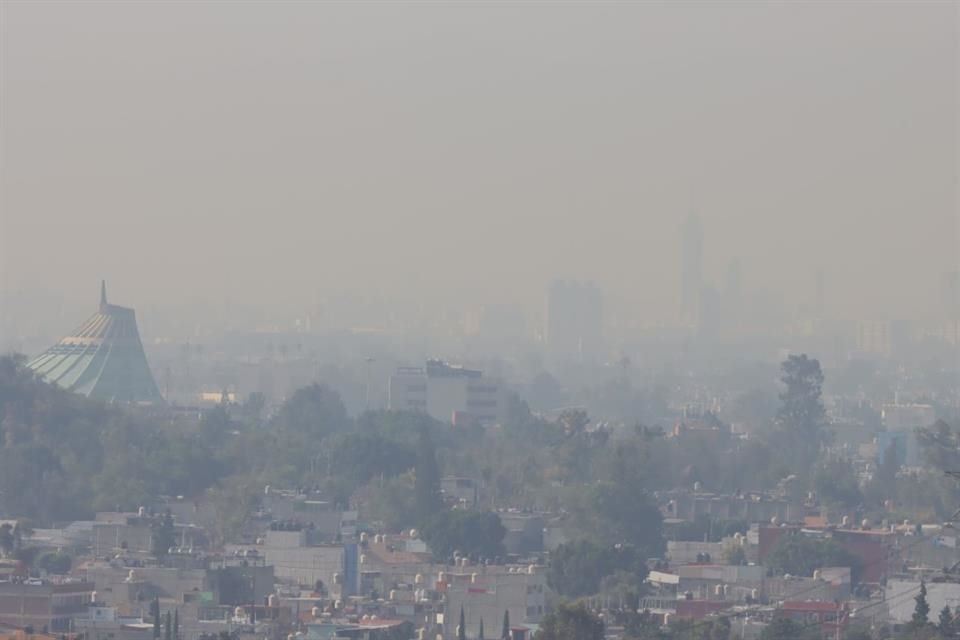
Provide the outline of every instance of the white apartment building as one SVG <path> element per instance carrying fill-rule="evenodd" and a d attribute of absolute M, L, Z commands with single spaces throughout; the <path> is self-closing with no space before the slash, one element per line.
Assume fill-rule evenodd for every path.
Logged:
<path fill-rule="evenodd" d="M 499 379 L 484 376 L 482 372 L 448 364 L 438 360 L 428 360 L 425 367 L 400 367 L 389 379 L 389 409 L 394 410 L 419 411 L 426 413 L 438 421 L 456 424 L 459 420 L 474 420 L 486 424 L 498 421 L 502 416 L 504 403 L 502 386 Z"/>

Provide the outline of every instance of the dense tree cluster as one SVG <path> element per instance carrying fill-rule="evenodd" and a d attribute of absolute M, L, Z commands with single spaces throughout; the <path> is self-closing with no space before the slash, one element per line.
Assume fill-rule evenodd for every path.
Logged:
<path fill-rule="evenodd" d="M 502 559 L 506 556 L 503 541 L 506 531 L 498 515 L 492 512 L 457 510 L 443 510 L 425 520 L 421 534 L 436 558 L 441 561 L 449 561 L 456 553 L 475 562 Z"/>
<path fill-rule="evenodd" d="M 812 576 L 815 570 L 826 567 L 850 567 L 855 582 L 863 566 L 859 558 L 831 539 L 816 539 L 799 534 L 793 535 L 782 535 L 769 553 L 765 562 L 768 569 L 777 574 L 788 574 L 798 576 Z"/>
<path fill-rule="evenodd" d="M 604 636 L 604 622 L 581 602 L 573 604 L 561 604 L 557 609 L 546 616 L 533 640 L 602 640 Z"/>
<path fill-rule="evenodd" d="M 640 553 L 635 547 L 628 545 L 602 546 L 586 540 L 561 545 L 551 553 L 550 562 L 546 577 L 549 586 L 562 596 L 577 597 L 595 594 L 600 591 L 604 578 L 619 572 L 625 573 L 633 586 L 639 586 L 647 576 L 646 556 Z"/>

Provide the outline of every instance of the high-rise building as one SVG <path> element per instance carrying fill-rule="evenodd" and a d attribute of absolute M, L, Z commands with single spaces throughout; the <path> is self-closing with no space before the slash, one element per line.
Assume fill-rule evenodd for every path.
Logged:
<path fill-rule="evenodd" d="M 699 322 L 702 287 L 703 233 L 700 219 L 697 214 L 690 214 L 682 224 L 681 257 L 681 320 L 685 325 L 696 326 Z"/>
<path fill-rule="evenodd" d="M 438 360 L 428 360 L 425 367 L 400 367 L 389 379 L 389 409 L 411 411 L 426 413 L 438 421 L 457 424 L 460 420 L 473 420 L 483 424 L 495 423 L 502 418 L 504 406 L 503 390 L 499 379 L 485 376 L 481 371 L 451 365 Z"/>
<path fill-rule="evenodd" d="M 859 357 L 891 357 L 902 353 L 908 341 L 907 325 L 902 321 L 880 320 L 862 320 L 857 323 L 854 337 L 855 355 Z"/>
<path fill-rule="evenodd" d="M 582 362 L 593 360 L 602 354 L 603 338 L 602 296 L 598 287 L 592 283 L 554 281 L 548 291 L 546 341 L 550 356 L 555 359 Z"/>
<path fill-rule="evenodd" d="M 943 313 L 947 319 L 955 320 L 960 318 L 960 270 L 947 271 L 943 276 L 941 286 L 941 304 Z"/>
<path fill-rule="evenodd" d="M 42 379 L 76 393 L 93 398 L 114 402 L 145 403 L 159 403 L 163 402 L 149 367 L 140 339 L 133 309 L 107 303 L 105 283 L 101 283 L 100 309 L 75 331 L 30 361 L 27 366 Z"/>

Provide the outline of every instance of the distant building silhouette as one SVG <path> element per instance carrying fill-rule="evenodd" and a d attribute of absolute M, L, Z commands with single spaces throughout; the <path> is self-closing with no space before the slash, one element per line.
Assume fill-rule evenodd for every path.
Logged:
<path fill-rule="evenodd" d="M 681 233 L 681 320 L 684 325 L 695 326 L 699 323 L 701 310 L 701 298 L 703 286 L 702 275 L 703 247 L 703 235 L 701 222 L 698 214 L 690 214 L 683 223 Z"/>
<path fill-rule="evenodd" d="M 960 270 L 955 270 L 944 273 L 942 278 L 941 289 L 941 304 L 943 313 L 947 319 L 960 319 Z"/>
<path fill-rule="evenodd" d="M 548 351 L 551 357 L 558 360 L 590 361 L 601 355 L 603 346 L 602 317 L 602 296 L 600 290 L 592 283 L 556 281 L 550 286 L 547 303 L 547 323 L 546 338 Z"/>
<path fill-rule="evenodd" d="M 28 363 L 28 367 L 36 372 L 39 377 L 73 392 L 93 398 L 116 402 L 159 403 L 163 402 L 147 362 L 138 332 L 134 310 L 107 303 L 105 283 L 101 283 L 100 309 L 77 329 Z"/>

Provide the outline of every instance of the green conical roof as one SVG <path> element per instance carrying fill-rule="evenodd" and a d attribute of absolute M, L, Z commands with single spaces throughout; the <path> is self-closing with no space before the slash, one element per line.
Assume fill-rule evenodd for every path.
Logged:
<path fill-rule="evenodd" d="M 105 283 L 101 283 L 100 309 L 77 329 L 28 363 L 28 367 L 35 371 L 41 378 L 73 392 L 93 398 L 116 402 L 149 403 L 163 403 L 162 399 L 152 375 L 139 337 L 134 310 L 107 303 Z"/>

